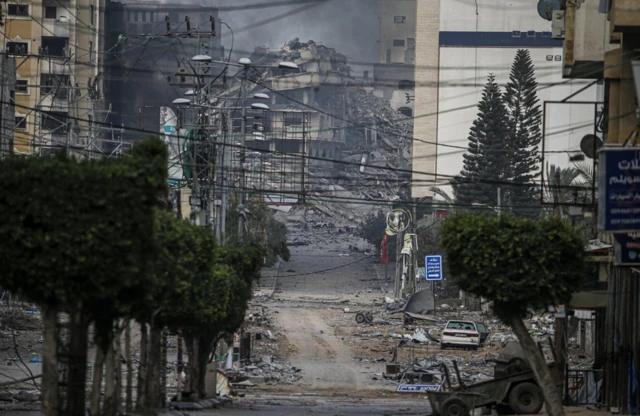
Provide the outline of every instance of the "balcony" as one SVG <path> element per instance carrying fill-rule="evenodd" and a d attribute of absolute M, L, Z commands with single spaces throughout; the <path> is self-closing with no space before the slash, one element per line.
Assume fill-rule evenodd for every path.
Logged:
<path fill-rule="evenodd" d="M 640 33 L 640 2 L 627 0 L 611 0 L 612 2 L 609 13 L 609 17 L 612 28 L 612 32 Z"/>
<path fill-rule="evenodd" d="M 563 75 L 567 78 L 579 78 L 598 79 L 603 76 L 604 64 L 604 54 L 614 48 L 608 43 L 609 25 L 606 13 L 600 13 L 598 2 L 583 2 L 579 8 L 569 7 L 566 12 L 566 35 L 564 45 L 564 60 Z"/>

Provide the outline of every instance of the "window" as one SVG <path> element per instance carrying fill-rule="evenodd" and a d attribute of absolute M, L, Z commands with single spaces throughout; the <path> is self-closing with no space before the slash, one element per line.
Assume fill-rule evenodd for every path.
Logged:
<path fill-rule="evenodd" d="M 25 116 L 15 116 L 15 125 L 14 129 L 17 130 L 26 130 L 27 126 L 27 117 Z"/>
<path fill-rule="evenodd" d="M 67 114 L 60 112 L 43 112 L 41 120 L 41 128 L 44 130 L 55 130 L 55 133 L 65 133 L 68 131 Z"/>
<path fill-rule="evenodd" d="M 398 89 L 401 90 L 413 90 L 415 86 L 415 82 L 408 80 L 400 80 L 398 84 Z"/>
<path fill-rule="evenodd" d="M 91 4 L 89 7 L 89 9 L 90 17 L 89 15 L 90 21 L 90 25 L 92 25 L 92 27 L 95 23 L 95 16 L 94 5 Z"/>
<path fill-rule="evenodd" d="M 142 22 L 146 22 L 146 12 L 142 11 L 144 12 L 141 12 L 141 16 Z"/>
<path fill-rule="evenodd" d="M 56 98 L 67 98 L 69 82 L 69 76 L 67 75 L 45 74 L 41 74 L 40 78 L 41 92 L 43 94 L 47 94 L 54 93 Z"/>
<path fill-rule="evenodd" d="M 534 30 L 529 30 L 531 31 L 527 31 L 527 37 L 536 37 L 536 31 Z"/>
<path fill-rule="evenodd" d="M 399 24 L 405 24 L 406 22 L 406 16 L 394 16 L 394 23 Z"/>
<path fill-rule="evenodd" d="M 94 52 L 93 41 L 90 40 L 89 43 L 89 62 L 93 62 L 94 58 Z"/>
<path fill-rule="evenodd" d="M 150 22 L 154 22 L 154 12 L 149 12 L 149 20 Z"/>
<path fill-rule="evenodd" d="M 15 89 L 16 92 L 19 93 L 28 93 L 28 81 L 26 80 L 16 80 Z"/>
<path fill-rule="evenodd" d="M 412 109 L 407 107 L 402 107 L 398 109 L 398 112 L 408 117 L 412 117 L 413 113 Z"/>
<path fill-rule="evenodd" d="M 45 9 L 45 18 L 50 19 L 56 19 L 57 17 L 57 9 L 56 7 L 46 6 Z"/>
<path fill-rule="evenodd" d="M 546 31 L 542 31 L 544 32 L 541 32 L 542 37 L 550 37 L 552 36 L 552 32 Z"/>
<path fill-rule="evenodd" d="M 18 16 L 27 17 L 29 16 L 29 12 L 28 5 L 20 4 L 9 4 L 7 7 L 7 11 L 8 15 L 13 16 Z"/>
<path fill-rule="evenodd" d="M 403 39 L 394 39 L 393 42 L 393 46 L 396 47 L 404 47 L 405 45 L 405 40 Z"/>
<path fill-rule="evenodd" d="M 386 63 L 389 64 L 391 63 L 391 49 L 387 49 L 386 52 Z"/>
<path fill-rule="evenodd" d="M 66 57 L 66 50 L 68 46 L 68 38 L 57 37 L 51 36 L 43 36 L 41 46 L 42 44 L 42 54 L 47 56 L 51 56 Z"/>
<path fill-rule="evenodd" d="M 521 31 L 517 30 L 513 30 L 512 33 L 512 37 L 518 38 L 521 37 Z"/>
<path fill-rule="evenodd" d="M 136 10 L 134 13 L 134 21 L 137 22 L 138 20 L 138 13 Z"/>
<path fill-rule="evenodd" d="M 24 55 L 28 54 L 29 50 L 28 49 L 28 43 L 24 42 L 7 42 L 6 50 L 8 54 L 19 55 Z"/>
<path fill-rule="evenodd" d="M 553 61 L 554 57 L 553 55 L 546 55 L 546 60 L 549 61 Z"/>

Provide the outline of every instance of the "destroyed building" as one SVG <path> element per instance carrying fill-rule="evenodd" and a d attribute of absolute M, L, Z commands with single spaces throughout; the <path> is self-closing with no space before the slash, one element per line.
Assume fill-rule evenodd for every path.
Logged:
<path fill-rule="evenodd" d="M 303 42 L 296 38 L 277 50 L 258 46 L 250 57 L 251 64 L 247 69 L 247 108 L 260 100 L 253 98 L 257 92 L 269 95 L 269 111 L 253 116 L 254 122 L 247 122 L 245 146 L 255 151 L 249 161 L 251 168 L 247 176 L 248 186 L 257 189 L 287 190 L 294 194 L 321 195 L 343 187 L 355 198 L 386 200 L 397 198 L 402 184 L 408 184 L 409 176 L 401 172 L 409 169 L 410 149 L 412 130 L 411 119 L 392 108 L 388 100 L 373 95 L 363 80 L 352 77 L 347 58 L 334 49 L 313 41 Z M 227 89 L 210 101 L 238 97 L 245 70 L 241 70 L 231 78 Z M 242 121 L 241 110 L 237 109 L 231 115 L 232 130 L 239 134 Z M 279 62 L 291 62 L 297 64 L 297 69 L 279 66 Z M 256 160 L 271 157 L 270 161 Z"/>

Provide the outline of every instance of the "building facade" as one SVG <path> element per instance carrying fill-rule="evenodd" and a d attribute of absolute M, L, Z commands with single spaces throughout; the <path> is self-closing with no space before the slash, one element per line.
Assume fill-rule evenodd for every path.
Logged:
<path fill-rule="evenodd" d="M 462 168 L 462 156 L 465 151 L 470 127 L 477 116 L 477 106 L 488 75 L 494 74 L 499 85 L 503 87 L 507 82 L 513 60 L 518 49 L 528 49 L 534 65 L 541 107 L 548 102 L 544 120 L 547 157 L 544 162 L 561 166 L 569 166 L 568 156 L 561 151 L 577 151 L 581 138 L 594 130 L 594 111 L 576 104 L 561 105 L 553 102 L 560 101 L 585 87 L 590 81 L 579 80 L 567 82 L 563 79 L 563 53 L 562 40 L 552 35 L 552 23 L 538 15 L 536 8 L 524 2 L 507 3 L 497 0 L 482 2 L 441 2 L 437 0 L 421 0 L 417 4 L 415 119 L 414 123 L 413 164 L 414 176 L 412 193 L 414 197 L 431 196 L 431 187 L 441 187 L 446 191 L 450 190 L 448 183 Z M 594 85 L 572 97 L 572 101 L 597 101 L 598 86 Z"/>
<path fill-rule="evenodd" d="M 103 110 L 102 91 L 102 61 L 103 15 L 104 5 L 103 0 L 46 0 L 42 2 L 23 1 L 6 3 L 5 31 L 0 36 L 5 54 L 16 58 L 15 89 L 15 120 L 10 132 L 13 136 L 13 146 L 15 151 L 22 154 L 39 155 L 54 152 L 62 146 L 82 150 L 90 148 L 98 133 L 92 124 Z"/>
<path fill-rule="evenodd" d="M 416 45 L 416 0 L 379 0 L 380 22 L 379 58 L 373 69 L 373 93 L 378 96 L 390 101 L 392 108 L 404 114 L 409 117 L 413 117 L 414 105 L 414 72 Z"/>

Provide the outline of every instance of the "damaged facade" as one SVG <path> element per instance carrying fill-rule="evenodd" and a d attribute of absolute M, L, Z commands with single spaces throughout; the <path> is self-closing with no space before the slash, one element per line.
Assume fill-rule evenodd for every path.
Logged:
<path fill-rule="evenodd" d="M 258 114 L 252 112 L 249 116 L 255 122 L 247 122 L 245 143 L 252 152 L 248 176 L 251 188 L 266 190 L 286 189 L 296 194 L 319 195 L 332 191 L 327 186 L 340 185 L 364 199 L 394 199 L 407 175 L 391 170 L 408 169 L 412 126 L 410 119 L 392 108 L 388 100 L 372 94 L 364 81 L 353 77 L 346 57 L 335 50 L 313 41 L 304 42 L 294 39 L 278 50 L 258 46 L 250 57 L 251 63 L 247 70 L 247 106 L 261 101 L 253 96 L 262 92 L 269 96 L 269 110 Z M 238 95 L 244 74 L 243 69 L 232 78 L 228 88 L 209 102 L 217 103 Z M 233 133 L 241 133 L 241 109 L 234 109 L 231 115 Z M 278 62 L 292 62 L 298 66 L 298 70 L 278 67 Z"/>

